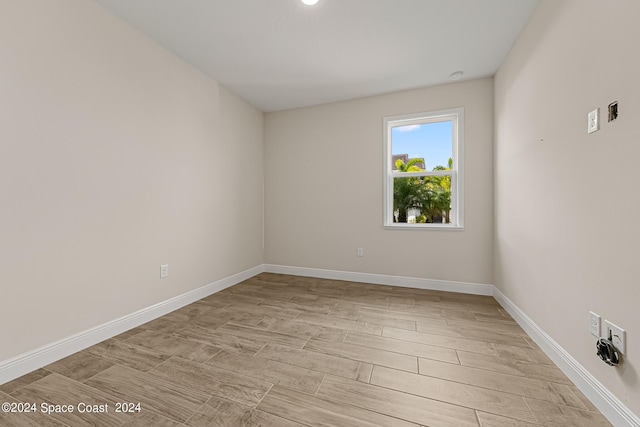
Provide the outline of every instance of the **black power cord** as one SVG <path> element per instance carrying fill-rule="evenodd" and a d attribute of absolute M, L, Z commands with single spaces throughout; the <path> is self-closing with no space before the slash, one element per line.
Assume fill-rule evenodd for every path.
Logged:
<path fill-rule="evenodd" d="M 611 366 L 617 366 L 620 362 L 620 357 L 618 352 L 613 344 L 610 340 L 606 339 L 599 339 L 596 344 L 597 351 L 597 355 L 606 363 Z"/>

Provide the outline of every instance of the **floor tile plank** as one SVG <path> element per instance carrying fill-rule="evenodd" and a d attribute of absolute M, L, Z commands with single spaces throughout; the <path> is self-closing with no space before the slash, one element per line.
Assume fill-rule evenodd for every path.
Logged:
<path fill-rule="evenodd" d="M 241 354 L 224 352 L 224 350 L 212 358 L 206 364 L 218 367 L 236 373 L 265 381 L 270 383 L 280 385 L 292 389 L 311 394 L 315 394 L 319 387 L 325 375 L 323 373 L 276 361 L 257 356 L 252 356 Z"/>
<path fill-rule="evenodd" d="M 419 363 L 419 374 L 456 382 L 508 393 L 571 406 L 581 409 L 587 409 L 581 401 L 575 397 L 571 390 L 560 388 L 566 386 L 526 377 L 506 374 L 460 365 L 451 364 L 420 358 Z"/>
<path fill-rule="evenodd" d="M 550 425 L 568 427 L 609 427 L 612 425 L 600 413 L 581 410 L 551 403 L 525 398 L 526 402 L 540 424 L 546 425 Z"/>
<path fill-rule="evenodd" d="M 464 350 L 484 354 L 495 355 L 496 351 L 491 344 L 487 342 L 463 338 L 450 337 L 441 335 L 417 332 L 388 327 L 384 327 L 382 336 L 402 340 L 436 346 L 459 350 Z"/>
<path fill-rule="evenodd" d="M 220 347 L 211 346 L 200 342 L 184 339 L 174 335 L 170 335 L 152 331 L 144 331 L 132 337 L 128 338 L 125 342 L 147 348 L 158 353 L 179 356 L 183 358 L 200 362 L 204 362 L 208 360 L 220 351 Z"/>
<path fill-rule="evenodd" d="M 142 371 L 147 371 L 168 359 L 170 355 L 158 353 L 143 347 L 130 344 L 124 341 L 110 339 L 83 350 L 88 354 L 105 359 L 115 364 L 119 364 L 133 368 Z"/>
<path fill-rule="evenodd" d="M 401 371 L 378 366 L 374 366 L 370 383 L 376 385 L 420 396 L 495 414 L 512 417 L 523 421 L 532 422 L 536 421 L 522 397 L 507 393 L 490 390 L 468 385 Z"/>
<path fill-rule="evenodd" d="M 443 326 L 417 322 L 417 332 L 439 335 L 443 335 L 449 337 L 461 338 L 508 345 L 514 347 L 522 347 L 530 349 L 528 342 L 523 337 L 524 333 L 518 334 L 503 333 L 496 331 L 491 331 L 490 329 L 476 326 L 472 327 L 461 327 Z"/>
<path fill-rule="evenodd" d="M 417 312 L 422 314 L 414 313 L 417 310 L 412 310 L 413 312 L 401 311 L 401 309 L 387 309 L 389 310 L 366 308 L 362 307 L 359 311 L 364 314 L 370 314 L 383 317 L 387 317 L 393 319 L 402 319 L 429 324 L 447 326 L 447 320 L 439 315 L 440 314 L 435 315 L 423 314 L 418 308 Z"/>
<path fill-rule="evenodd" d="M 203 364 L 176 357 L 173 357 L 154 369 L 152 373 L 158 377 L 174 384 L 188 384 L 192 389 L 212 395 L 216 395 L 242 404 L 254 407 L 264 396 L 273 384 L 259 379 L 249 377 L 210 365 Z"/>
<path fill-rule="evenodd" d="M 304 425 L 252 408 L 221 398 L 214 396 L 191 417 L 187 420 L 186 425 L 192 427 L 251 427 L 255 426 L 266 427 L 303 427 Z"/>
<path fill-rule="evenodd" d="M 346 314 L 334 312 L 329 313 L 329 317 L 333 317 L 362 322 L 376 325 L 387 326 L 415 331 L 416 329 L 416 323 L 414 320 L 400 319 L 368 313 Z"/>
<path fill-rule="evenodd" d="M 317 325 L 350 331 L 371 334 L 380 336 L 382 333 L 383 327 L 380 325 L 371 324 L 363 322 L 320 315 L 315 314 L 303 313 L 296 318 L 295 320 L 299 322 L 305 322 Z"/>
<path fill-rule="evenodd" d="M 378 349 L 362 347 L 354 344 L 320 340 L 312 338 L 303 348 L 307 350 L 350 359 L 367 363 L 384 366 L 417 373 L 417 357 Z"/>
<path fill-rule="evenodd" d="M 343 341 L 347 333 L 347 331 L 340 329 L 317 325 L 305 322 L 301 322 L 293 320 L 284 320 L 275 318 L 268 316 L 264 316 L 260 322 L 256 326 L 274 331 L 278 331 L 293 335 L 302 335 L 308 337 L 313 337 L 327 340 L 338 341 Z"/>
<path fill-rule="evenodd" d="M 186 385 L 171 382 L 150 373 L 145 373 L 123 366 L 116 365 L 87 380 L 84 384 L 106 392 L 117 397 L 124 402 L 140 402 L 143 411 L 149 410 L 177 421 L 184 422 L 194 412 L 208 400 L 209 395 Z"/>
<path fill-rule="evenodd" d="M 270 343 L 266 345 L 256 354 L 258 356 L 319 372 L 326 373 L 350 379 L 365 380 L 368 382 L 372 368 L 371 364 L 357 361 L 341 357 L 290 347 Z"/>
<path fill-rule="evenodd" d="M 305 336 L 299 336 L 287 334 L 281 332 L 273 331 L 263 328 L 245 326 L 232 323 L 228 323 L 217 329 L 218 333 L 230 335 L 253 340 L 266 344 L 268 342 L 272 342 L 300 348 L 306 343 L 308 338 Z"/>
<path fill-rule="evenodd" d="M 343 342 L 361 346 L 379 349 L 414 356 L 437 360 L 452 363 L 459 364 L 457 354 L 455 350 L 447 348 L 434 346 L 391 338 L 351 333 L 350 331 Z"/>
<path fill-rule="evenodd" d="M 481 321 L 494 324 L 500 324 L 516 326 L 517 324 L 507 313 L 506 317 L 504 314 L 491 314 L 493 315 L 486 314 L 474 313 L 473 315 L 476 321 Z M 501 312 L 501 310 L 498 311 Z"/>
<path fill-rule="evenodd" d="M 458 356 L 462 365 L 473 367 L 514 375 L 527 377 L 570 385 L 571 382 L 558 367 L 547 365 L 508 359 L 500 357 L 463 351 L 458 351 Z"/>
<path fill-rule="evenodd" d="M 509 323 L 499 323 L 487 321 L 477 320 L 472 321 L 451 319 L 447 320 L 447 325 L 451 327 L 456 327 L 468 329 L 477 329 L 492 332 L 497 332 L 505 334 L 509 334 L 519 336 L 526 336 L 525 332 L 512 318 L 507 319 L 501 316 L 500 319 L 505 320 L 509 320 Z M 474 313 L 474 317 L 477 319 L 480 315 Z"/>
<path fill-rule="evenodd" d="M 291 310 L 293 314 L 294 311 L 298 313 L 303 312 L 316 313 L 314 314 L 326 315 L 330 313 L 333 307 L 333 304 L 319 305 L 318 304 L 312 305 L 302 304 L 297 302 L 269 300 L 266 300 L 258 305 L 266 307 L 277 312 L 278 309 L 283 310 Z"/>
<path fill-rule="evenodd" d="M 316 396 L 337 402 L 342 402 L 375 412 L 424 425 L 435 427 L 478 427 L 474 410 L 410 394 L 327 375 Z"/>
<path fill-rule="evenodd" d="M 277 416 L 310 426 L 319 427 L 418 427 L 418 424 L 408 422 L 342 403 L 331 402 L 317 397 L 295 392 L 281 387 L 275 386 L 257 407 L 259 409 Z"/>
<path fill-rule="evenodd" d="M 239 337 L 232 334 L 226 334 L 196 326 L 189 326 L 174 334 L 178 337 L 198 342 L 227 351 L 238 352 L 242 352 L 250 354 L 255 354 L 264 346 L 264 342 L 244 337 Z"/>
<path fill-rule="evenodd" d="M 496 351 L 498 356 L 514 360 L 537 363 L 546 365 L 555 366 L 553 362 L 543 351 L 538 348 L 531 348 L 530 346 L 526 348 L 494 343 L 493 346 Z"/>
<path fill-rule="evenodd" d="M 258 304 L 233 303 L 228 306 L 224 310 L 230 313 L 239 312 L 243 312 L 259 318 L 263 316 L 268 316 L 277 317 L 283 319 L 293 319 L 303 312 L 301 310 L 285 307 L 280 307 L 278 302 L 271 300 L 263 300 Z M 272 304 L 266 304 L 270 302 Z"/>
<path fill-rule="evenodd" d="M 486 413 L 479 411 L 477 411 L 479 421 L 481 427 L 537 427 L 542 425 L 540 424 L 535 424 L 517 420 L 493 414 Z"/>
<path fill-rule="evenodd" d="M 46 366 L 46 369 L 77 381 L 81 382 L 106 369 L 114 365 L 114 363 L 100 357 L 97 357 L 87 353 L 79 352 Z"/>

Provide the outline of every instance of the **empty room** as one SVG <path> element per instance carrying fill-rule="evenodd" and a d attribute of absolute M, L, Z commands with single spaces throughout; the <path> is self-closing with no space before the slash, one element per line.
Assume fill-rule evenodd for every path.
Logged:
<path fill-rule="evenodd" d="M 0 0 L 0 426 L 201 426 L 474 427 L 595 426 L 640 427 L 640 291 L 640 232 L 628 222 L 640 216 L 640 74 L 640 1 L 631 0 Z"/>

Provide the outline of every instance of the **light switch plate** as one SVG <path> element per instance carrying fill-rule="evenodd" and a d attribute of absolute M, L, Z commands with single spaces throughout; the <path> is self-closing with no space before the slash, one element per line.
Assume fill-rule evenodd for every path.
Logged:
<path fill-rule="evenodd" d="M 596 110 L 591 111 L 588 115 L 588 133 L 592 133 L 600 129 L 599 120 L 599 108 L 594 109 Z"/>
<path fill-rule="evenodd" d="M 589 311 L 589 332 L 593 335 L 599 338 L 600 338 L 601 330 L 601 317 L 597 314 L 593 312 Z"/>

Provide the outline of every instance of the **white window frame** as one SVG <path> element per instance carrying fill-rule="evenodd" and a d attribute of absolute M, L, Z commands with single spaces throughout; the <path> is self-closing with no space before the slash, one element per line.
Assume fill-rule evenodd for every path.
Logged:
<path fill-rule="evenodd" d="M 389 229 L 453 230 L 464 230 L 464 107 L 450 109 L 396 116 L 384 117 L 383 121 L 384 129 L 384 228 Z M 447 171 L 401 172 L 393 171 L 392 162 L 392 127 L 425 124 L 451 120 L 453 124 L 452 170 Z M 441 176 L 444 175 L 451 175 L 451 212 L 450 223 L 446 224 L 438 223 L 394 223 L 393 200 L 393 179 L 399 177 L 422 176 Z"/>

